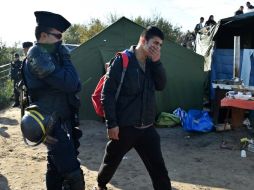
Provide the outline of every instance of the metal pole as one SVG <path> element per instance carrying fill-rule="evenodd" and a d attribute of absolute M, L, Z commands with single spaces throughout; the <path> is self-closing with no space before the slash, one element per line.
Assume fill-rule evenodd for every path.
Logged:
<path fill-rule="evenodd" d="M 234 36 L 234 55 L 233 70 L 233 79 L 236 78 L 238 78 L 239 80 L 240 76 L 240 70 L 239 72 L 240 64 L 240 36 Z"/>

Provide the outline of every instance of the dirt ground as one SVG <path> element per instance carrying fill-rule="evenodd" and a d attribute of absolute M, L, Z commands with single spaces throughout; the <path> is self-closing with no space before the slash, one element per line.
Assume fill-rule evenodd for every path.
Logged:
<path fill-rule="evenodd" d="M 233 131 L 223 132 L 218 133 L 214 132 L 206 134 L 187 133 L 182 130 L 180 126 L 175 128 L 159 128 L 158 131 L 161 137 L 161 144 L 165 161 L 167 166 L 174 190 L 220 190 L 224 189 L 241 190 L 254 190 L 254 153 L 247 151 L 247 158 L 240 158 L 240 137 L 249 137 L 246 129 L 243 127 Z M 42 145 L 32 148 L 25 145 L 22 139 L 19 125 L 20 119 L 20 110 L 17 108 L 11 108 L 0 111 L 0 190 L 45 190 L 46 148 Z M 102 123 L 94 121 L 81 121 L 81 128 L 84 134 L 81 140 L 80 156 L 82 167 L 85 173 L 86 189 L 89 190 L 95 185 L 97 172 L 104 152 L 105 145 L 107 141 L 105 128 Z M 151 182 L 148 174 L 142 162 L 135 151 L 131 150 L 124 158 L 115 175 L 109 185 L 109 190 L 153 190 Z M 226 141 L 226 148 L 220 148 L 222 140 Z"/>

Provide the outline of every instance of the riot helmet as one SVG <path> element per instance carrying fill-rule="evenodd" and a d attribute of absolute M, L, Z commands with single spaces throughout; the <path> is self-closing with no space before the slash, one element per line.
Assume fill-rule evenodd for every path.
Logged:
<path fill-rule="evenodd" d="M 34 105 L 33 105 L 26 108 L 25 114 L 22 118 L 21 123 L 21 129 L 22 133 L 25 143 L 31 146 L 36 146 L 45 141 L 46 137 L 52 133 L 53 127 L 57 119 L 56 118 L 56 114 L 46 114 L 40 110 L 38 106 Z"/>

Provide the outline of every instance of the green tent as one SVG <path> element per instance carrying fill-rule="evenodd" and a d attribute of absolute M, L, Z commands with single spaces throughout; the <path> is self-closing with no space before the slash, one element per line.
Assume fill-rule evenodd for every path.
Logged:
<path fill-rule="evenodd" d="M 128 48 L 132 45 L 137 43 L 140 35 L 144 28 L 138 25 L 123 16 L 122 18 L 117 21 L 95 36 L 75 49 L 71 54 L 72 60 L 80 76 L 82 83 L 82 90 L 80 94 L 81 102 L 81 108 L 80 113 L 81 119 L 98 119 L 93 108 L 91 100 L 91 95 L 97 84 L 100 78 L 104 73 L 104 64 L 110 60 L 114 56 L 116 52 L 121 51 Z M 171 41 L 164 40 L 161 60 L 165 67 L 167 72 L 168 80 L 167 86 L 163 92 L 157 92 L 157 108 L 158 112 L 165 111 L 170 112 L 179 107 L 187 110 L 191 108 L 202 109 L 203 93 L 203 83 L 204 79 L 203 64 L 204 62 L 203 57 Z"/>

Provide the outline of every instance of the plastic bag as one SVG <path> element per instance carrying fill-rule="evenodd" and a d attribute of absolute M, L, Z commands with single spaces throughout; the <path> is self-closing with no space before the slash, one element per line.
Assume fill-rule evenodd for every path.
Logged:
<path fill-rule="evenodd" d="M 185 119 L 187 115 L 186 111 L 185 111 L 179 107 L 180 108 L 178 108 L 175 110 L 173 112 L 174 115 L 180 118 L 181 125 L 183 126 L 184 124 L 183 125 L 184 119 Z"/>
<path fill-rule="evenodd" d="M 161 112 L 157 119 L 155 124 L 157 125 L 155 126 L 162 127 L 172 127 L 180 124 L 180 118 L 172 114 L 164 112 Z"/>
<path fill-rule="evenodd" d="M 186 116 L 183 121 L 183 128 L 187 131 L 205 132 L 208 132 L 212 130 L 214 125 L 211 118 L 210 117 L 208 113 L 209 112 L 198 110 L 189 110 Z"/>

